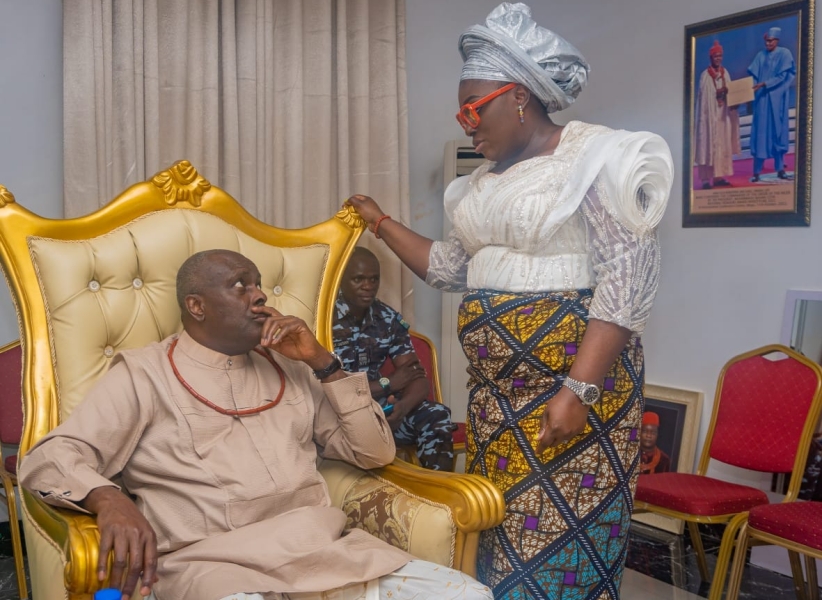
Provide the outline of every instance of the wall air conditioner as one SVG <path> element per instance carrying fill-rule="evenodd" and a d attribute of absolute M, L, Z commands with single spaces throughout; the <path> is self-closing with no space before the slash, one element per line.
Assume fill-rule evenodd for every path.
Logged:
<path fill-rule="evenodd" d="M 458 177 L 467 175 L 485 161 L 484 157 L 480 154 L 476 153 L 472 144 L 466 140 L 450 140 L 445 143 L 443 182 L 445 188 L 452 181 Z"/>
<path fill-rule="evenodd" d="M 468 376 L 466 371 L 468 364 L 457 336 L 457 320 L 459 305 L 462 299 L 462 293 L 444 293 L 442 304 L 442 326 L 440 372 L 444 400 L 451 408 L 453 421 L 465 422 L 467 416 L 468 392 L 466 387 Z M 484 157 L 476 152 L 468 139 L 447 141 L 445 145 L 443 167 L 443 190 L 452 181 L 458 177 L 469 175 L 475 169 L 485 161 Z M 451 226 L 450 219 L 443 217 L 443 239 L 447 239 Z M 457 471 L 465 470 L 461 455 L 457 464 Z"/>

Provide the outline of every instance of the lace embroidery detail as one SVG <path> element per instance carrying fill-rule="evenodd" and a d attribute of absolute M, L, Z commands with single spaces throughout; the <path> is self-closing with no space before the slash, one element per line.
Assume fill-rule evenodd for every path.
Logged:
<path fill-rule="evenodd" d="M 495 163 L 484 163 L 470 175 L 465 194 L 453 209 L 454 227 L 447 240 L 432 244 L 426 282 L 436 288 L 451 292 L 482 289 L 518 292 L 527 291 L 564 291 L 598 286 L 591 308 L 591 317 L 612 322 L 637 332 L 644 328 L 657 287 L 659 274 L 659 243 L 651 227 L 634 232 L 616 219 L 617 212 L 598 180 L 574 213 L 559 224 L 549 218 L 558 209 L 559 197 L 569 177 L 573 177 L 582 153 L 591 137 L 609 131 L 605 127 L 573 121 L 567 125 L 554 155 L 536 157 L 516 164 L 501 174 L 490 173 Z M 641 209 L 648 202 L 641 192 L 635 200 Z"/>
<path fill-rule="evenodd" d="M 611 322 L 639 333 L 643 331 L 649 316 L 658 285 L 661 259 L 658 237 L 655 231 L 632 232 L 611 215 L 613 208 L 602 183 L 598 179 L 581 205 L 596 279 L 595 293 L 589 311 L 589 317 Z M 644 198 L 638 197 L 637 202 L 641 203 Z"/>

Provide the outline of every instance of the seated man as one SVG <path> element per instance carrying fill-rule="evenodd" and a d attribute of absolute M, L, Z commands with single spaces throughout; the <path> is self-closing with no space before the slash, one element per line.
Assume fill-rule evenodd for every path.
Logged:
<path fill-rule="evenodd" d="M 367 373 L 371 395 L 383 406 L 396 443 L 402 445 L 415 445 L 417 457 L 423 467 L 435 470 L 450 470 L 453 466 L 453 444 L 452 433 L 456 428 L 450 417 L 450 408 L 426 399 L 429 392 L 429 383 L 414 351 L 406 323 L 399 313 L 376 298 L 380 283 L 380 265 L 376 256 L 364 247 L 356 247 L 344 273 L 337 302 L 333 329 L 334 345 L 346 371 Z M 388 377 L 381 377 L 380 369 L 387 358 L 391 359 L 396 370 Z"/>
<path fill-rule="evenodd" d="M 400 597 L 432 597 L 455 583 L 471 590 L 468 598 L 492 598 L 488 589 L 461 573 L 418 560 L 360 530 L 344 531 L 346 515 L 331 505 L 326 486 L 316 467 L 317 455 L 347 461 L 367 469 L 392 461 L 395 447 L 381 408 L 371 400 L 365 375 L 344 373 L 340 364 L 316 339 L 304 322 L 265 306 L 258 268 L 244 256 L 224 249 L 197 253 L 181 265 L 176 281 L 184 331 L 141 349 L 122 352 L 70 417 L 33 447 L 21 463 L 20 483 L 50 504 L 96 514 L 100 530 L 99 577 L 104 580 L 109 550 L 114 552 L 111 582 L 129 597 L 136 586 L 144 597 L 153 591 L 159 600 L 218 600 L 224 598 L 316 598 L 322 591 L 342 589 L 335 597 L 357 598 L 368 589 L 384 589 L 405 576 Z M 134 502 L 110 480 L 119 474 Z"/>

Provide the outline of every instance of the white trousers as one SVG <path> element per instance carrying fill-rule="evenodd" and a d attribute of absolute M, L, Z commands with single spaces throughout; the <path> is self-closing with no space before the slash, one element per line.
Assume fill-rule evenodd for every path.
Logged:
<path fill-rule="evenodd" d="M 369 582 L 352 584 L 324 592 L 314 593 L 294 593 L 275 596 L 280 600 L 418 600 L 422 598 L 436 598 L 440 600 L 494 600 L 491 590 L 471 577 L 457 570 L 421 560 L 413 560 L 395 572 Z M 221 600 L 264 600 L 264 595 L 257 593 L 237 593 L 226 597 Z"/>

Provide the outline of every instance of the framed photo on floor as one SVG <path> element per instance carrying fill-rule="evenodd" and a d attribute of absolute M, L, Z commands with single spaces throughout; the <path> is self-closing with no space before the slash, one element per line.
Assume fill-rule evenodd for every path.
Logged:
<path fill-rule="evenodd" d="M 645 408 L 640 435 L 640 478 L 646 473 L 672 472 L 691 473 L 693 468 L 702 407 L 703 392 L 646 384 L 645 389 Z M 633 514 L 632 519 L 679 535 L 684 531 L 684 524 L 682 520 L 645 512 Z"/>
<path fill-rule="evenodd" d="M 685 76 L 683 162 L 683 227 L 771 226 L 810 226 L 810 218 L 814 0 L 791 0 L 780 3 L 687 26 L 685 30 Z"/>

